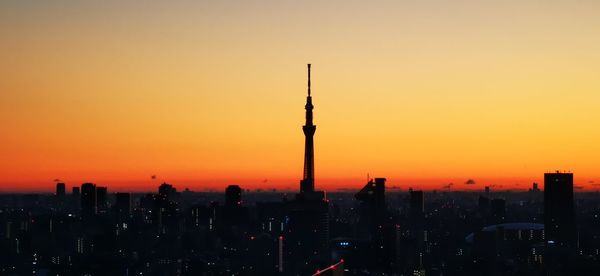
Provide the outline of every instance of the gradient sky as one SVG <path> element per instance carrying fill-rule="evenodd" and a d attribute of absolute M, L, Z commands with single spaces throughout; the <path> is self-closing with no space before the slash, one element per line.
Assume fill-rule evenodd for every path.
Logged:
<path fill-rule="evenodd" d="M 363 185 L 368 175 L 387 177 L 389 186 L 437 189 L 452 181 L 454 189 L 481 189 L 486 185 L 505 189 L 528 188 L 534 180 L 541 182 L 544 171 L 572 170 L 577 184 L 591 190 L 600 189 L 600 106 L 600 1 L 373 1 L 0 1 L 0 191 L 52 190 L 55 177 L 72 186 L 87 181 L 109 186 L 110 190 L 154 190 L 159 181 L 167 181 L 182 189 L 221 189 L 232 182 L 250 188 L 297 189 L 302 174 L 304 106 L 306 90 L 306 63 L 312 62 L 316 133 L 315 138 L 316 186 L 321 189 L 354 188 Z M 474 185 L 463 184 L 472 177 Z"/>

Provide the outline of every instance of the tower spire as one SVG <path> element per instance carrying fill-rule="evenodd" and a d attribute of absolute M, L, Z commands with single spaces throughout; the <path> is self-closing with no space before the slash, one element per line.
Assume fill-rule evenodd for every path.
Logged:
<path fill-rule="evenodd" d="M 308 96 L 311 96 L 311 64 L 307 64 L 308 70 Z"/>
<path fill-rule="evenodd" d="M 314 144 L 313 137 L 317 127 L 313 123 L 313 115 L 312 111 L 313 109 L 311 93 L 311 89 L 310 74 L 311 64 L 307 64 L 308 72 L 308 92 L 307 101 L 305 106 L 306 112 L 306 120 L 305 124 L 302 128 L 305 136 L 305 145 L 304 166 L 303 177 L 300 189 L 301 193 L 314 192 Z"/>

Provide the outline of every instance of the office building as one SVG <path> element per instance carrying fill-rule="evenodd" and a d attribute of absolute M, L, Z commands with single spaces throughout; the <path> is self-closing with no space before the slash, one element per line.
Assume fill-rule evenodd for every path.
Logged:
<path fill-rule="evenodd" d="M 65 197 L 66 189 L 66 188 L 64 183 L 57 183 L 56 186 L 56 196 L 61 199 Z"/>
<path fill-rule="evenodd" d="M 570 246 L 574 246 L 576 239 L 576 232 L 574 206 L 573 183 L 573 173 L 566 173 L 557 172 L 555 173 L 544 173 L 544 216 L 545 234 L 547 240 L 561 245 Z"/>
<path fill-rule="evenodd" d="M 97 208 L 100 210 L 104 210 L 106 209 L 108 205 L 107 196 L 108 196 L 107 187 L 97 187 L 96 190 L 96 194 Z"/>
<path fill-rule="evenodd" d="M 115 209 L 118 215 L 122 217 L 128 217 L 131 212 L 131 194 L 129 193 L 116 193 L 115 196 Z"/>
<path fill-rule="evenodd" d="M 96 189 L 96 185 L 91 183 L 84 183 L 81 187 L 81 207 L 82 215 L 85 216 L 93 215 L 97 213 L 97 202 Z"/>

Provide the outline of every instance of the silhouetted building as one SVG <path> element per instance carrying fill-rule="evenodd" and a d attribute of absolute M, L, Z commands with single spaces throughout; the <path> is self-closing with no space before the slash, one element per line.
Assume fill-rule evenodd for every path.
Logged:
<path fill-rule="evenodd" d="M 424 195 L 423 191 L 410 191 L 410 210 L 411 214 L 418 216 L 422 216 L 424 212 Z"/>
<path fill-rule="evenodd" d="M 546 239 L 562 245 L 574 246 L 576 239 L 576 232 L 574 206 L 573 187 L 573 173 L 544 173 L 544 219 Z"/>
<path fill-rule="evenodd" d="M 219 208 L 219 212 L 223 218 L 222 223 L 229 227 L 235 225 L 239 225 L 249 220 L 246 208 L 242 207 L 242 190 L 240 186 L 236 185 L 229 185 L 225 190 L 225 205 L 223 208 Z M 272 225 L 269 227 L 272 228 Z M 271 222 L 268 223 L 271 224 Z"/>
<path fill-rule="evenodd" d="M 64 183 L 57 183 L 56 186 L 56 196 L 61 199 L 65 197 L 66 188 Z"/>
<path fill-rule="evenodd" d="M 159 195 L 160 195 L 168 199 L 173 199 L 176 193 L 176 187 L 175 189 L 172 185 L 165 183 L 163 183 L 159 186 L 158 191 Z"/>
<path fill-rule="evenodd" d="M 416 191 L 412 190 L 409 192 L 410 196 L 410 212 L 409 219 L 410 223 L 407 228 L 410 230 L 410 236 L 414 242 L 414 253 L 408 258 L 409 260 L 408 265 L 417 270 L 422 269 L 422 257 L 425 251 L 425 244 L 427 238 L 425 228 L 424 199 L 424 195 L 423 191 Z"/>
<path fill-rule="evenodd" d="M 376 228 L 383 223 L 383 221 L 386 216 L 387 207 L 385 200 L 385 178 L 376 178 L 370 180 L 359 192 L 355 194 L 355 198 L 360 201 L 361 201 L 363 206 L 362 211 L 363 212 L 361 218 L 365 220 L 366 224 L 370 225 L 370 227 Z"/>
<path fill-rule="evenodd" d="M 96 195 L 97 209 L 102 210 L 106 209 L 108 203 L 107 198 L 108 194 L 107 187 L 96 187 Z"/>
<path fill-rule="evenodd" d="M 115 196 L 115 209 L 118 214 L 123 217 L 129 216 L 129 215 L 131 211 L 131 194 L 129 193 L 116 193 Z"/>
<path fill-rule="evenodd" d="M 147 194 L 140 202 L 140 204 L 143 208 L 151 210 L 152 223 L 156 226 L 157 231 L 162 234 L 176 230 L 178 226 L 177 221 L 177 204 L 173 199 L 176 194 L 176 189 L 171 185 L 163 182 L 158 189 L 159 194 Z"/>
<path fill-rule="evenodd" d="M 225 205 L 228 207 L 238 207 L 241 205 L 242 199 L 242 189 L 237 185 L 230 185 L 226 188 L 225 193 Z"/>
<path fill-rule="evenodd" d="M 396 247 L 395 239 L 396 227 L 389 218 L 389 214 L 385 198 L 385 178 L 375 178 L 374 180 L 370 180 L 359 192 L 355 194 L 355 198 L 361 202 L 359 209 L 358 232 L 358 237 L 363 240 L 368 244 L 368 252 L 362 261 L 367 267 L 374 268 L 388 268 L 394 260 Z"/>
<path fill-rule="evenodd" d="M 490 214 L 492 218 L 494 224 L 499 224 L 504 222 L 506 214 L 506 201 L 503 199 L 496 198 L 491 201 L 490 210 Z"/>
<path fill-rule="evenodd" d="M 81 207 L 82 215 L 87 216 L 96 214 L 97 210 L 96 191 L 96 185 L 91 183 L 84 183 L 81 187 Z"/>

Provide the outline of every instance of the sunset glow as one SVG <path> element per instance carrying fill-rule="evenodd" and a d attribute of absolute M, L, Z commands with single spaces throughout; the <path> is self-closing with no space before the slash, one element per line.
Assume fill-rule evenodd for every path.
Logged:
<path fill-rule="evenodd" d="M 52 191 L 54 178 L 66 182 L 68 187 L 88 181 L 109 186 L 111 191 L 154 191 L 160 182 L 169 182 L 179 189 L 222 190 L 227 184 L 239 184 L 244 188 L 297 190 L 302 176 L 304 141 L 302 130 L 306 92 L 306 63 L 312 63 L 312 91 L 315 126 L 315 184 L 320 190 L 359 189 L 368 177 L 387 177 L 389 189 L 414 187 L 441 190 L 451 182 L 451 190 L 480 189 L 528 189 L 532 182 L 543 182 L 543 173 L 556 170 L 573 172 L 578 190 L 599 190 L 600 84 L 600 1 L 555 1 L 551 3 L 530 0 L 487 3 L 480 1 L 439 1 L 436 5 L 383 0 L 380 5 L 358 1 L 268 1 L 269 5 L 255 5 L 249 1 L 202 2 L 128 1 L 2 1 L 0 10 L 0 192 L 25 191 Z M 473 178 L 476 184 L 464 184 Z"/>

